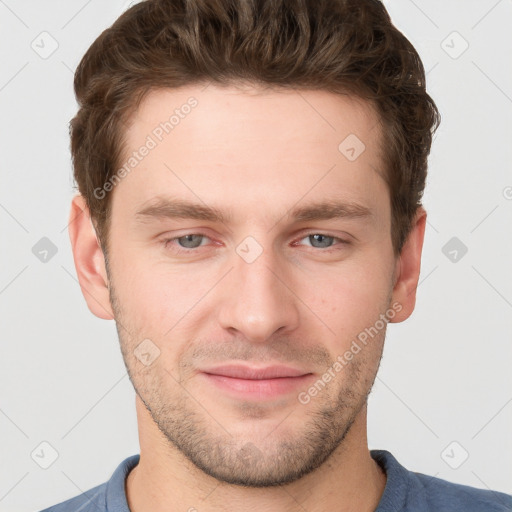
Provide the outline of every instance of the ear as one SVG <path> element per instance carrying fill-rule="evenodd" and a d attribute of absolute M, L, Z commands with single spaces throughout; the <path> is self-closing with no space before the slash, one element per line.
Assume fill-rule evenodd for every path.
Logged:
<path fill-rule="evenodd" d="M 114 318 L 110 302 L 108 277 L 106 272 L 104 255 L 97 238 L 96 232 L 93 226 L 88 208 L 84 197 L 79 194 L 74 197 L 72 201 L 68 228 L 76 271 L 81 289 L 90 311 L 96 316 L 103 319 L 109 320 Z"/>
<path fill-rule="evenodd" d="M 424 239 L 427 213 L 421 205 L 417 210 L 413 223 L 412 228 L 405 242 L 395 267 L 395 280 L 392 297 L 392 302 L 398 302 L 403 307 L 390 321 L 390 323 L 399 323 L 407 319 L 412 313 L 414 309 L 416 300 L 416 291 L 418 284 L 421 262 L 421 256 Z"/>

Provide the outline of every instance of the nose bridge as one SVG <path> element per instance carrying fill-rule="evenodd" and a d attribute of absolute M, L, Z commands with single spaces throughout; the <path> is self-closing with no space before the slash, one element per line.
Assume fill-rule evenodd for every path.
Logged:
<path fill-rule="evenodd" d="M 264 248 L 253 239 L 249 237 L 237 246 L 233 261 L 234 267 L 229 276 L 229 284 L 226 289 L 221 308 L 220 317 L 221 325 L 226 329 L 235 329 L 250 341 L 266 341 L 277 329 L 288 330 L 295 328 L 298 322 L 298 311 L 292 294 L 285 285 L 286 276 L 281 276 L 283 267 L 278 256 L 269 248 Z"/>

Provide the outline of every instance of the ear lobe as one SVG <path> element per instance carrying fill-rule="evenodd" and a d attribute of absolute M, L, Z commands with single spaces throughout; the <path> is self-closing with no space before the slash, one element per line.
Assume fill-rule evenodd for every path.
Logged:
<path fill-rule="evenodd" d="M 421 266 L 421 258 L 426 222 L 427 214 L 423 207 L 419 207 L 414 218 L 412 228 L 405 242 L 395 268 L 395 280 L 392 297 L 392 302 L 398 302 L 402 308 L 389 323 L 399 323 L 407 319 L 412 313 L 415 306 L 416 294 Z"/>
<path fill-rule="evenodd" d="M 110 302 L 108 278 L 105 267 L 105 259 L 96 234 L 85 199 L 82 195 L 77 194 L 72 201 L 68 228 L 75 266 L 81 289 L 90 311 L 96 316 L 103 319 L 109 320 L 114 318 Z"/>

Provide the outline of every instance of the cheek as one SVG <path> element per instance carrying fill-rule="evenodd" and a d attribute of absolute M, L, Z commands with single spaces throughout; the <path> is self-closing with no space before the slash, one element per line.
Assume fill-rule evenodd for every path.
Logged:
<path fill-rule="evenodd" d="M 163 340 L 172 338 L 178 333 L 183 334 L 190 326 L 190 319 L 194 318 L 201 310 L 203 304 L 202 300 L 214 286 L 219 278 L 217 271 L 212 268 L 207 271 L 198 272 L 187 269 L 183 265 L 172 267 L 166 264 L 150 264 L 142 257 L 129 270 L 120 266 L 117 273 L 122 278 L 116 279 L 116 291 L 121 307 L 121 313 L 124 320 L 138 336 L 152 337 L 156 340 Z"/>
<path fill-rule="evenodd" d="M 124 250 L 119 252 L 113 265 L 115 272 L 115 287 L 124 321 L 141 335 L 158 338 L 171 335 L 169 331 L 180 332 L 189 328 L 191 317 L 196 320 L 204 314 L 205 304 L 210 304 L 215 294 L 210 293 L 226 270 L 221 261 L 207 265 L 182 264 L 172 265 L 158 258 L 151 262 L 140 248 L 125 246 Z M 373 322 L 387 305 L 391 267 L 386 255 L 389 251 L 380 244 L 372 249 L 362 250 L 349 259 L 332 264 L 304 260 L 300 266 L 290 261 L 284 277 L 297 297 L 291 294 L 288 300 L 296 302 L 306 325 L 322 321 L 334 331 L 337 339 L 345 339 Z M 210 300 L 202 301 L 207 295 Z"/>
<path fill-rule="evenodd" d="M 390 271 L 383 260 L 370 263 L 342 264 L 315 272 L 310 279 L 305 280 L 304 275 L 297 277 L 297 294 L 303 301 L 335 334 L 335 341 L 348 340 L 366 327 L 372 325 L 387 308 L 390 291 Z"/>

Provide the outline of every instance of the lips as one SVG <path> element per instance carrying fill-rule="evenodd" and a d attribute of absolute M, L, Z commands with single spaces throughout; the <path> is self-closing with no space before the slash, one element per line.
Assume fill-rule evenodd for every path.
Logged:
<path fill-rule="evenodd" d="M 259 368 L 239 365 L 225 365 L 203 370 L 204 373 L 240 379 L 256 380 L 271 379 L 290 377 L 299 377 L 311 373 L 302 370 L 280 365 L 276 365 Z"/>
<path fill-rule="evenodd" d="M 207 390 L 212 389 L 226 393 L 234 399 L 270 400 L 294 393 L 306 386 L 315 375 L 300 369 L 281 365 L 274 365 L 263 367 L 255 367 L 231 364 L 204 369 L 199 374 L 208 384 Z"/>

